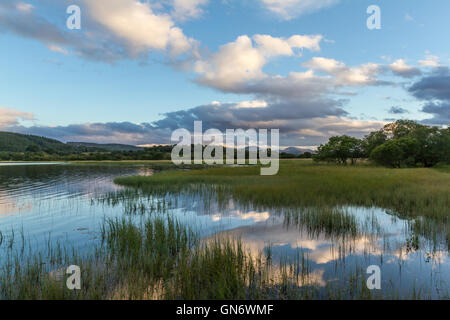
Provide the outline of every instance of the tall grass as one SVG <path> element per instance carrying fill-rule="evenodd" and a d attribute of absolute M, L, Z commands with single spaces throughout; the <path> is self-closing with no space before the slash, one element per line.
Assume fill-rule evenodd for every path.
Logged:
<path fill-rule="evenodd" d="M 149 177 L 131 177 L 119 178 L 114 181 L 121 185 L 138 188 L 147 194 L 160 195 L 189 193 L 194 194 L 202 194 L 225 201 L 230 198 L 242 204 L 247 204 L 257 208 L 330 208 L 346 206 L 380 207 L 388 210 L 393 214 L 404 219 L 414 219 L 423 218 L 433 223 L 417 223 L 414 228 L 418 233 L 435 235 L 443 232 L 446 236 L 447 242 L 450 242 L 450 176 L 446 171 L 422 168 L 418 169 L 393 169 L 365 165 L 351 166 L 323 165 L 307 161 L 281 161 L 279 174 L 275 176 L 260 176 L 259 167 L 228 167 L 199 170 L 166 172 Z"/>
<path fill-rule="evenodd" d="M 351 274 L 349 280 L 339 285 L 335 283 L 318 284 L 316 275 L 310 268 L 307 257 L 299 252 L 295 258 L 281 257 L 279 262 L 273 261 L 269 247 L 266 252 L 255 253 L 248 250 L 240 240 L 215 236 L 205 240 L 200 240 L 197 234 L 171 217 L 146 217 L 135 221 L 129 218 L 106 220 L 101 231 L 102 244 L 95 248 L 92 253 L 82 256 L 62 246 L 50 247 L 46 254 L 41 253 L 26 255 L 10 250 L 6 261 L 0 270 L 0 299 L 315 299 L 319 298 L 350 299 L 363 299 L 386 298 L 391 296 L 369 293 L 363 282 L 365 275 L 362 271 Z M 66 286 L 65 268 L 71 264 L 79 265 L 82 271 L 81 290 L 69 291 Z"/>

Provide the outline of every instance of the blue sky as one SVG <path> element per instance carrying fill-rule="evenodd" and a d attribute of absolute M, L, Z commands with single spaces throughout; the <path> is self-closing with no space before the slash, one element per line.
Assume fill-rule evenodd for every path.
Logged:
<path fill-rule="evenodd" d="M 62 0 L 57 2 L 49 0 L 3 0 L 0 6 L 0 71 L 0 129 L 44 135 L 67 141 L 118 142 L 136 144 L 168 143 L 171 130 L 181 127 L 191 128 L 194 120 L 203 120 L 205 127 L 230 128 L 280 128 L 283 145 L 313 146 L 324 142 L 329 136 L 337 134 L 363 135 L 394 119 L 409 118 L 437 125 L 449 124 L 448 67 L 450 60 L 450 44 L 448 40 L 450 3 L 445 0 L 422 1 L 418 0 L 372 1 L 358 0 L 176 0 L 154 1 L 122 0 Z M 65 24 L 68 16 L 66 9 L 71 3 L 81 7 L 81 30 L 68 30 Z M 381 30 L 369 30 L 366 25 L 368 6 L 374 4 L 381 8 Z M 422 94 L 436 80 L 445 91 L 432 96 Z"/>

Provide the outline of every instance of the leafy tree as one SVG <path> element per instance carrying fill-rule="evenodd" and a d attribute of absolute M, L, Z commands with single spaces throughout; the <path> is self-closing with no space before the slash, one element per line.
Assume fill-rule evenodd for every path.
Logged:
<path fill-rule="evenodd" d="M 397 140 L 389 140 L 389 141 L 375 148 L 371 153 L 370 158 L 376 162 L 382 165 L 390 166 L 395 167 L 400 167 L 403 159 L 404 159 L 404 153 L 400 144 Z"/>
<path fill-rule="evenodd" d="M 348 159 L 351 159 L 351 163 L 354 164 L 356 163 L 356 159 L 360 158 L 363 154 L 362 147 L 362 141 L 356 138 L 348 136 L 336 136 L 331 138 L 330 138 L 328 143 L 319 147 L 318 152 L 315 158 L 318 161 L 332 161 L 337 162 L 343 164 L 347 164 Z"/>
<path fill-rule="evenodd" d="M 362 142 L 362 145 L 364 156 L 368 158 L 374 149 L 383 144 L 388 140 L 388 137 L 384 130 L 380 130 L 371 133 L 364 138 Z"/>
<path fill-rule="evenodd" d="M 382 130 L 386 135 L 389 139 L 397 139 L 409 136 L 412 132 L 416 131 L 419 127 L 423 127 L 423 126 L 414 121 L 410 120 L 399 120 L 395 122 L 385 125 L 383 129 Z"/>

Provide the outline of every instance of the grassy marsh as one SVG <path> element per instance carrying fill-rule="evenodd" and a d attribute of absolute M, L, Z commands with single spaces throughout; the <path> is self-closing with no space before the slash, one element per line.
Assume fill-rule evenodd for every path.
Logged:
<path fill-rule="evenodd" d="M 443 231 L 450 240 L 450 175 L 446 166 L 440 169 L 392 169 L 367 165 L 349 166 L 324 165 L 316 164 L 311 161 L 289 161 L 281 161 L 279 174 L 275 176 L 259 176 L 259 167 L 228 167 L 199 170 L 165 172 L 149 177 L 131 177 L 119 178 L 114 181 L 121 185 L 140 188 L 144 193 L 159 195 L 183 193 L 212 193 L 219 199 L 227 199 L 229 195 L 238 202 L 262 208 L 306 208 L 310 207 L 321 208 L 333 208 L 337 206 L 349 206 L 378 207 L 390 210 L 393 214 L 406 219 L 424 218 L 415 227 L 417 231 L 424 234 Z"/>
<path fill-rule="evenodd" d="M 44 253 L 29 255 L 19 250 L 8 250 L 6 262 L 0 270 L 0 299 L 196 299 L 369 299 L 430 298 L 425 288 L 420 290 L 421 294 L 413 293 L 407 296 L 401 296 L 394 290 L 388 295 L 369 291 L 365 285 L 365 273 L 362 266 L 355 266 L 349 277 L 341 283 L 320 284 L 320 275 L 311 269 L 304 253 L 299 252 L 294 258 L 282 257 L 277 261 L 273 259 L 270 247 L 264 252 L 253 253 L 247 249 L 240 239 L 213 236 L 203 240 L 192 230 L 169 216 L 145 216 L 137 222 L 125 217 L 115 219 L 105 220 L 101 233 L 101 242 L 90 255 L 80 256 L 74 251 L 59 245 L 51 247 Z M 74 264 L 79 265 L 82 271 L 81 290 L 71 291 L 66 288 L 65 267 Z"/>
<path fill-rule="evenodd" d="M 406 218 L 414 235 L 408 239 L 404 250 L 417 251 L 421 236 L 431 239 L 448 233 L 449 175 L 445 171 L 432 169 L 385 169 L 364 164 L 354 167 L 343 167 L 315 164 L 308 161 L 282 161 L 279 177 L 260 177 L 258 167 L 209 168 L 201 170 L 162 172 L 150 177 L 131 177 L 115 179 L 117 183 L 131 187 L 90 200 L 92 203 L 123 208 L 123 217 L 104 220 L 98 235 L 100 241 L 87 253 L 82 255 L 76 250 L 57 243 L 38 253 L 29 250 L 23 233 L 0 233 L 0 252 L 5 252 L 0 267 L 0 299 L 427 299 L 436 297 L 434 284 L 400 293 L 393 280 L 388 282 L 393 286 L 380 292 L 367 290 L 366 284 L 365 262 L 345 264 L 348 254 L 361 243 L 374 243 L 368 235 L 373 234 L 375 240 L 384 236 L 376 222 L 368 219 L 364 227 L 347 206 L 376 207 L 389 208 L 392 215 Z M 230 199 L 250 208 L 275 208 L 274 212 L 279 212 L 290 229 L 294 226 L 305 231 L 313 242 L 322 237 L 333 239 L 339 258 L 333 262 L 335 268 L 347 267 L 347 274 L 338 281 L 323 282 L 322 275 L 312 265 L 308 252 L 298 250 L 292 255 L 281 256 L 269 245 L 262 250 L 249 250 L 246 241 L 238 236 L 229 237 L 219 234 L 203 238 L 197 231 L 179 221 L 170 212 L 181 205 L 173 195 L 186 195 L 186 201 L 204 202 L 205 207 L 210 206 L 210 201 L 227 206 Z M 82 290 L 70 292 L 65 285 L 65 267 L 75 264 L 82 268 Z M 361 247 L 362 258 L 370 256 L 371 251 Z M 448 291 L 439 291 L 439 298 L 449 298 Z M 403 268 L 400 258 L 398 268 Z M 385 259 L 382 252 L 378 259 Z"/>

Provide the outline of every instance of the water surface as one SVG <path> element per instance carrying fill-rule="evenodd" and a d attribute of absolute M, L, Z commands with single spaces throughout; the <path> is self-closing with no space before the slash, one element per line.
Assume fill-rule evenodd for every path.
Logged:
<path fill-rule="evenodd" d="M 241 238 L 249 252 L 256 256 L 262 252 L 269 252 L 275 264 L 281 265 L 285 261 L 296 261 L 300 255 L 310 270 L 310 278 L 307 284 L 326 289 L 330 285 L 346 285 L 357 273 L 363 280 L 368 266 L 377 264 L 382 270 L 382 291 L 392 296 L 415 295 L 425 298 L 448 298 L 450 278 L 450 260 L 444 234 L 435 234 L 431 237 L 416 236 L 411 230 L 411 221 L 403 220 L 380 208 L 364 208 L 352 207 L 340 208 L 355 217 L 358 227 L 358 234 L 352 235 L 315 230 L 309 225 L 290 219 L 285 209 L 262 210 L 240 205 L 230 200 L 219 205 L 214 199 L 206 199 L 200 196 L 186 195 L 163 199 L 140 197 L 116 203 L 101 202 L 112 193 L 124 190 L 113 183 L 115 177 L 133 175 L 152 175 L 156 171 L 147 165 L 77 165 L 41 164 L 37 166 L 0 166 L 0 231 L 3 235 L 20 234 L 30 241 L 36 253 L 45 250 L 49 241 L 68 244 L 88 253 L 99 241 L 100 227 L 105 218 L 119 217 L 130 214 L 130 203 L 142 204 L 156 214 L 169 214 L 194 228 L 206 239 L 217 236 Z"/>

